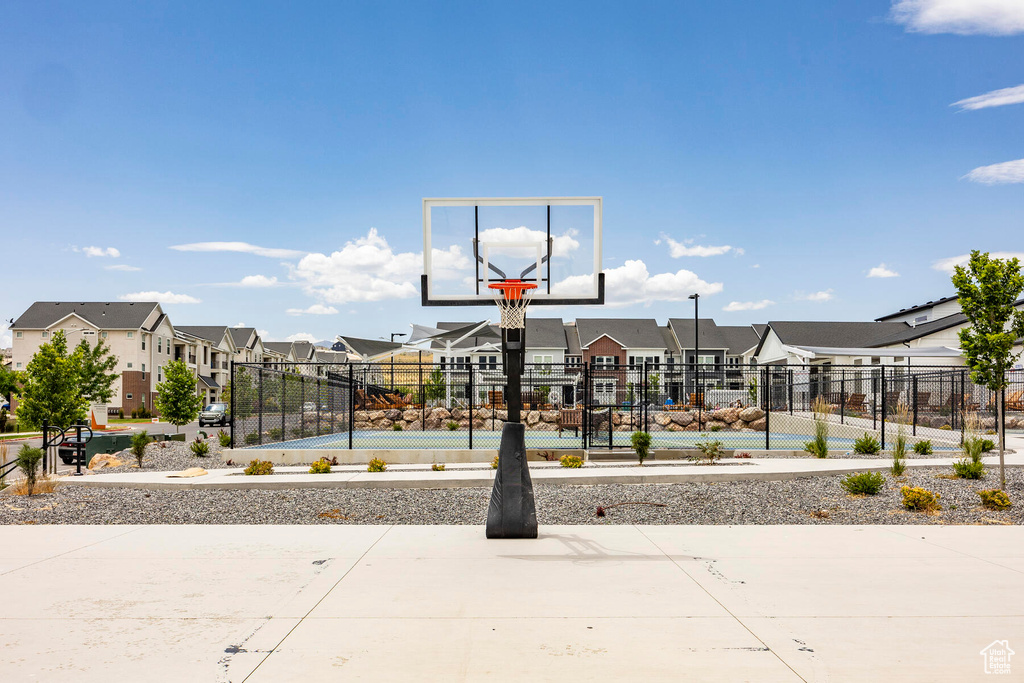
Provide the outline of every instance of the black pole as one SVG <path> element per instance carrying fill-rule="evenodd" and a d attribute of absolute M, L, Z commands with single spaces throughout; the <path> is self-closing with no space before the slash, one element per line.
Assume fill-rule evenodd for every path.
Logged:
<path fill-rule="evenodd" d="M 469 449 L 473 450 L 473 433 L 474 411 L 475 400 L 473 374 L 474 372 L 472 362 L 469 363 L 469 380 L 468 387 L 469 393 L 468 397 L 469 411 Z"/>
<path fill-rule="evenodd" d="M 288 378 L 288 374 L 281 376 L 281 442 L 286 438 L 286 385 Z"/>
<path fill-rule="evenodd" d="M 349 389 L 348 414 L 349 438 L 349 450 L 353 449 L 354 415 L 354 374 L 352 364 L 349 364 L 349 375 L 348 379 Z"/>
<path fill-rule="evenodd" d="M 263 387 L 264 383 L 263 378 L 263 369 L 262 367 L 258 369 L 258 378 L 259 382 L 258 395 L 259 408 L 258 413 L 258 444 L 262 445 L 263 433 L 263 416 L 264 408 Z"/>
<path fill-rule="evenodd" d="M 765 409 L 765 449 L 770 451 L 770 423 L 771 401 L 771 388 L 768 383 L 769 374 L 767 368 L 762 371 L 762 381 Z"/>
<path fill-rule="evenodd" d="M 235 363 L 232 359 L 230 363 L 230 375 L 229 386 L 232 388 L 230 402 L 230 419 L 229 448 L 233 449 L 234 445 L 235 404 L 235 400 L 237 391 L 235 380 Z"/>
<path fill-rule="evenodd" d="M 846 394 L 845 391 L 845 368 L 841 370 L 840 408 L 841 425 L 845 423 Z"/>
<path fill-rule="evenodd" d="M 316 430 L 316 436 L 320 436 L 321 432 L 321 416 L 322 394 L 321 381 L 319 376 L 317 377 L 316 406 L 317 423 Z"/>
<path fill-rule="evenodd" d="M 918 419 L 918 379 L 916 375 L 911 376 L 911 387 L 913 394 L 912 398 L 913 412 L 912 435 L 916 435 L 916 430 Z"/>
<path fill-rule="evenodd" d="M 884 451 L 886 442 L 886 424 L 888 412 L 887 407 L 887 395 L 885 377 L 885 366 L 881 365 L 881 398 L 882 406 L 881 439 L 881 447 Z"/>

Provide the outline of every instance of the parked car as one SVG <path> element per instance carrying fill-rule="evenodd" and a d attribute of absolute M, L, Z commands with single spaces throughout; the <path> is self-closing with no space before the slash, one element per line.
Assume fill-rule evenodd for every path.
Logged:
<path fill-rule="evenodd" d="M 224 426 L 228 424 L 229 420 L 227 413 L 228 407 L 226 403 L 210 403 L 201 412 L 199 416 L 199 426 Z"/>

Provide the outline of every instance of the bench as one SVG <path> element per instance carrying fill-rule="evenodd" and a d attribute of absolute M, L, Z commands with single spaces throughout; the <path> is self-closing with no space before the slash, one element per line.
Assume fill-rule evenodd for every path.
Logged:
<path fill-rule="evenodd" d="M 561 438 L 563 429 L 573 429 L 578 436 L 582 423 L 582 410 L 577 408 L 567 409 L 562 408 L 559 412 L 558 421 L 558 428 L 559 438 Z"/>

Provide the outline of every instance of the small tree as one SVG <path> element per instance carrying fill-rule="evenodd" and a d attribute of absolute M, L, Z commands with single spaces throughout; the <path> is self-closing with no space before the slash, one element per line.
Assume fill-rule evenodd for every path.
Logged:
<path fill-rule="evenodd" d="M 971 325 L 959 332 L 960 345 L 971 371 L 971 380 L 990 389 L 996 397 L 997 432 L 999 436 L 1000 488 L 1005 488 L 1003 392 L 1007 384 L 1007 372 L 1013 365 L 1019 355 L 1012 352 L 1015 342 L 1024 335 L 1024 313 L 1013 306 L 1024 289 L 1024 280 L 1017 257 L 1005 260 L 990 258 L 989 254 L 973 249 L 967 267 L 957 266 L 952 277 L 962 311 Z"/>
<path fill-rule="evenodd" d="M 147 429 L 137 433 L 132 436 L 130 449 L 133 456 L 136 457 L 138 466 L 141 470 L 143 461 L 146 446 L 150 443 L 151 439 L 148 434 Z"/>
<path fill-rule="evenodd" d="M 0 363 L 0 398 L 5 398 L 10 401 L 15 395 L 19 394 L 21 384 L 24 380 L 22 374 L 8 368 Z"/>
<path fill-rule="evenodd" d="M 227 405 L 231 417 L 245 418 L 253 414 L 258 400 L 258 393 L 253 381 L 252 376 L 246 369 L 236 366 L 234 376 L 227 384 L 222 394 L 222 399 Z"/>
<path fill-rule="evenodd" d="M 650 433 L 642 431 L 636 431 L 631 436 L 631 444 L 638 457 L 639 463 L 642 466 L 645 459 L 647 458 L 652 440 Z"/>
<path fill-rule="evenodd" d="M 26 477 L 26 491 L 28 496 L 32 495 L 37 479 L 37 472 L 39 464 L 43 457 L 43 451 L 39 448 L 32 448 L 28 444 L 24 444 L 21 448 L 18 455 L 17 460 L 18 467 Z"/>
<path fill-rule="evenodd" d="M 26 378 L 18 411 L 18 418 L 30 427 L 41 428 L 44 422 L 64 428 L 85 417 L 88 404 L 79 387 L 80 373 L 80 362 L 68 355 L 66 338 L 63 331 L 56 331 L 51 341 L 42 345 L 28 364 L 25 373 Z"/>
<path fill-rule="evenodd" d="M 116 367 L 118 361 L 117 357 L 110 355 L 110 348 L 100 339 L 94 348 L 87 341 L 83 339 L 75 349 L 71 356 L 72 362 L 77 365 L 79 373 L 79 389 L 83 397 L 87 402 L 95 404 L 107 404 L 113 395 L 112 386 L 118 376 L 111 371 Z"/>
<path fill-rule="evenodd" d="M 445 396 L 445 383 L 443 374 L 440 368 L 435 367 L 427 378 L 424 383 L 424 392 L 425 398 L 429 401 L 437 401 Z"/>
<path fill-rule="evenodd" d="M 202 408 L 202 400 L 196 395 L 196 379 L 183 361 L 171 361 L 164 366 L 164 381 L 157 385 L 156 407 L 159 411 L 161 416 L 176 427 L 176 432 L 180 430 L 180 426 L 191 423 L 197 418 Z"/>

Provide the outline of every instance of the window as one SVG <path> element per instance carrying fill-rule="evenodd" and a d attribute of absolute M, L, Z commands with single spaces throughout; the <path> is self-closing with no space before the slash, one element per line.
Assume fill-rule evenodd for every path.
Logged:
<path fill-rule="evenodd" d="M 614 381 L 598 381 L 593 383 L 595 401 L 600 405 L 611 405 L 616 403 L 616 385 Z"/>
<path fill-rule="evenodd" d="M 95 331 L 89 330 L 84 330 L 83 332 L 83 336 L 95 336 Z"/>
<path fill-rule="evenodd" d="M 203 348 L 203 365 L 208 364 L 208 354 L 209 348 L 205 346 Z"/>
<path fill-rule="evenodd" d="M 617 363 L 618 360 L 616 356 L 596 356 L 592 358 L 594 367 L 614 367 Z"/>
<path fill-rule="evenodd" d="M 141 348 L 142 350 L 146 350 L 146 336 L 144 333 L 141 337 Z"/>
<path fill-rule="evenodd" d="M 133 364 L 132 362 L 128 362 L 127 364 L 127 368 L 129 369 L 133 368 Z"/>
<path fill-rule="evenodd" d="M 738 366 L 740 363 L 740 358 L 738 357 L 732 356 L 727 358 L 727 365 L 732 366 Z"/>
<path fill-rule="evenodd" d="M 697 360 L 698 364 L 703 365 L 715 365 L 715 355 L 698 355 Z"/>
<path fill-rule="evenodd" d="M 105 331 L 102 331 L 100 334 L 101 338 L 106 339 L 108 335 L 109 334 Z"/>
<path fill-rule="evenodd" d="M 568 366 L 577 366 L 581 365 L 582 361 L 581 356 L 565 356 L 565 364 Z"/>
<path fill-rule="evenodd" d="M 489 369 L 493 370 L 497 370 L 497 356 L 480 356 L 478 359 L 478 368 L 481 370 L 485 370 Z"/>
<path fill-rule="evenodd" d="M 552 355 L 544 354 L 533 354 L 533 361 L 535 365 L 535 369 L 541 374 L 547 375 L 551 374 L 553 357 Z"/>
<path fill-rule="evenodd" d="M 134 338 L 134 332 L 132 331 L 128 331 L 127 334 L 127 338 L 131 339 Z"/>
<path fill-rule="evenodd" d="M 22 367 L 22 363 L 18 362 L 17 364 L 16 362 L 16 368 L 20 368 L 19 369 Z"/>
<path fill-rule="evenodd" d="M 157 349 L 158 353 L 162 353 L 163 352 L 162 345 L 163 340 L 162 337 L 158 337 L 158 345 Z"/>
<path fill-rule="evenodd" d="M 914 318 L 914 323 L 920 323 L 927 322 L 928 320 L 928 315 L 922 315 Z"/>
<path fill-rule="evenodd" d="M 19 331 L 18 330 L 15 334 L 16 338 L 23 338 L 23 332 Z"/>
<path fill-rule="evenodd" d="M 44 338 L 44 339 L 49 337 L 49 332 L 44 330 L 41 334 L 42 338 Z"/>

